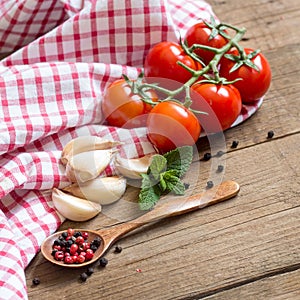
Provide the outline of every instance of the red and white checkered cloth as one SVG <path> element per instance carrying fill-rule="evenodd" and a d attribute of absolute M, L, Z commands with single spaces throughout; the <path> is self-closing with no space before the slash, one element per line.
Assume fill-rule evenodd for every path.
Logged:
<path fill-rule="evenodd" d="M 107 84 L 120 77 L 124 73 L 133 79 L 138 75 L 143 65 L 143 59 L 150 47 L 161 40 L 178 41 L 178 36 L 199 18 L 210 19 L 212 12 L 211 8 L 206 2 L 199 0 L 128 0 L 124 1 L 114 0 L 40 0 L 0 0 L 0 53 L 15 52 L 0 62 L 0 251 L 0 299 L 27 299 L 26 284 L 24 270 L 38 251 L 42 241 L 59 227 L 64 220 L 54 209 L 51 199 L 51 188 L 67 185 L 64 169 L 59 160 L 63 146 L 74 137 L 85 135 L 97 135 L 124 141 L 128 148 L 122 151 L 133 157 L 154 151 L 145 134 L 145 128 L 129 130 L 104 126 L 100 105 L 102 93 Z M 253 113 L 258 107 L 244 107 L 239 123 Z M 108 175 L 114 172 L 112 167 L 106 170 Z"/>

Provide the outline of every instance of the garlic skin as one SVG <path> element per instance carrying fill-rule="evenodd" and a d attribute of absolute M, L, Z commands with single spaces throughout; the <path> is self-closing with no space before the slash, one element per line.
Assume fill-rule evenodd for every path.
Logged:
<path fill-rule="evenodd" d="M 58 212 L 64 217 L 72 221 L 76 221 L 81 222 L 86 221 L 98 215 L 101 211 L 101 205 L 97 203 L 76 197 L 72 195 L 65 193 L 57 188 L 53 188 L 52 193 L 52 197 L 53 203 Z"/>
<path fill-rule="evenodd" d="M 104 170 L 110 163 L 116 150 L 111 149 L 107 150 L 97 150 L 79 153 L 70 157 L 68 162 L 66 166 L 66 175 L 68 179 L 72 182 L 83 183 L 98 177 L 100 173 L 104 171 Z"/>
<path fill-rule="evenodd" d="M 61 156 L 61 161 L 63 165 L 66 165 L 71 157 L 80 153 L 89 151 L 100 150 L 104 150 L 113 148 L 122 144 L 121 142 L 108 140 L 97 136 L 81 136 L 71 140 L 71 141 L 67 143 L 63 149 Z"/>
<path fill-rule="evenodd" d="M 116 156 L 115 161 L 115 166 L 118 172 L 124 176 L 128 178 L 135 179 L 141 179 L 141 175 L 139 174 L 146 174 L 149 166 L 150 166 L 153 155 L 154 154 L 150 154 L 144 156 L 140 158 L 127 159 L 120 157 L 120 155 Z"/>
<path fill-rule="evenodd" d="M 109 177 L 98 177 L 94 179 L 80 184 L 74 183 L 62 189 L 68 192 L 75 196 L 86 199 L 92 201 L 101 205 L 105 205 L 113 203 L 119 200 L 124 194 L 126 190 L 126 178 L 117 176 L 113 176 Z"/>

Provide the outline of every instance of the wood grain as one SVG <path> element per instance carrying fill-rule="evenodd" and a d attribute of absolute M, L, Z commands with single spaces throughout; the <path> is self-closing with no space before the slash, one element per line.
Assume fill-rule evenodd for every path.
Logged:
<path fill-rule="evenodd" d="M 248 28 L 244 45 L 261 49 L 270 62 L 273 74 L 272 86 L 265 98 L 263 105 L 255 115 L 242 124 L 225 132 L 227 154 L 218 159 L 205 162 L 195 161 L 189 174 L 185 180 L 191 183 L 190 193 L 201 192 L 209 176 L 219 180 L 235 180 L 242 186 L 239 195 L 235 198 L 203 210 L 161 221 L 134 232 L 120 240 L 118 244 L 124 248 L 118 255 L 111 250 L 106 256 L 109 262 L 105 269 L 95 265 L 95 273 L 84 283 L 79 282 L 79 275 L 86 269 L 74 270 L 66 270 L 47 263 L 39 253 L 26 270 L 29 299 L 54 299 L 58 298 L 69 299 L 79 298 L 98 299 L 219 299 L 276 299 L 294 300 L 300 298 L 300 170 L 299 166 L 300 132 L 300 110 L 299 106 L 300 92 L 300 40 L 298 27 L 300 23 L 300 0 L 255 0 L 251 1 L 229 0 L 209 0 L 218 17 L 223 21 Z M 113 224 L 131 217 L 125 209 L 118 212 L 112 211 L 110 217 L 103 215 L 82 225 L 94 229 Z M 203 139 L 198 142 L 199 158 L 210 148 L 207 140 Z M 132 187 L 126 193 L 127 199 L 135 198 L 139 189 Z M 215 168 L 221 162 L 225 167 L 224 172 L 216 177 Z M 35 276 L 41 280 L 41 284 L 33 287 L 31 281 Z M 67 222 L 61 228 L 78 227 L 77 223 Z M 235 149 L 229 148 L 233 140 L 238 140 L 240 145 Z M 273 139 L 266 139 L 268 130 L 273 130 L 275 134 Z"/>

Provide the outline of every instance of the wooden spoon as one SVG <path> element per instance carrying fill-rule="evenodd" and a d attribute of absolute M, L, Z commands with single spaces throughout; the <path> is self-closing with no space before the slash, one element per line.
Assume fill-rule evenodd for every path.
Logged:
<path fill-rule="evenodd" d="M 102 241 L 100 246 L 96 251 L 92 260 L 79 264 L 66 264 L 60 261 L 55 260 L 51 253 L 53 242 L 60 236 L 63 231 L 57 232 L 45 239 L 41 246 L 41 251 L 44 257 L 51 262 L 58 265 L 71 268 L 82 267 L 92 263 L 99 259 L 112 245 L 116 241 L 121 237 L 133 230 L 138 228 L 151 222 L 157 221 L 164 218 L 184 214 L 231 198 L 237 195 L 240 188 L 237 182 L 231 181 L 225 181 L 219 185 L 207 190 L 202 193 L 184 198 L 178 197 L 175 199 L 160 203 L 154 207 L 154 209 L 131 221 L 113 226 L 109 228 L 102 229 L 97 231 L 84 229 L 75 229 L 75 231 L 84 231 L 89 233 L 89 241 L 93 241 L 96 237 L 100 237 Z"/>

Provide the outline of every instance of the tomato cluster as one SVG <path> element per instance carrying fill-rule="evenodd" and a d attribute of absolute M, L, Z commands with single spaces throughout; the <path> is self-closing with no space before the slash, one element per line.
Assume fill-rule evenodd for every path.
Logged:
<path fill-rule="evenodd" d="M 212 133 L 229 129 L 241 112 L 242 105 L 256 102 L 266 94 L 271 82 L 271 71 L 267 59 L 258 51 L 248 48 L 243 49 L 238 43 L 246 30 L 218 23 L 212 18 L 211 23 L 200 21 L 188 29 L 185 35 L 178 43 L 167 41 L 160 42 L 152 47 L 148 52 L 144 61 L 144 74 L 134 81 L 125 77 L 112 83 L 105 91 L 102 103 L 102 112 L 109 125 L 129 128 L 147 126 L 148 137 L 151 143 L 161 152 L 166 152 L 183 145 L 193 145 L 199 137 L 202 129 L 207 133 Z M 172 90 L 160 85 L 165 79 L 181 84 Z M 148 79 L 157 79 L 155 84 L 147 83 Z M 229 34 L 230 29 L 236 32 L 234 36 Z"/>

